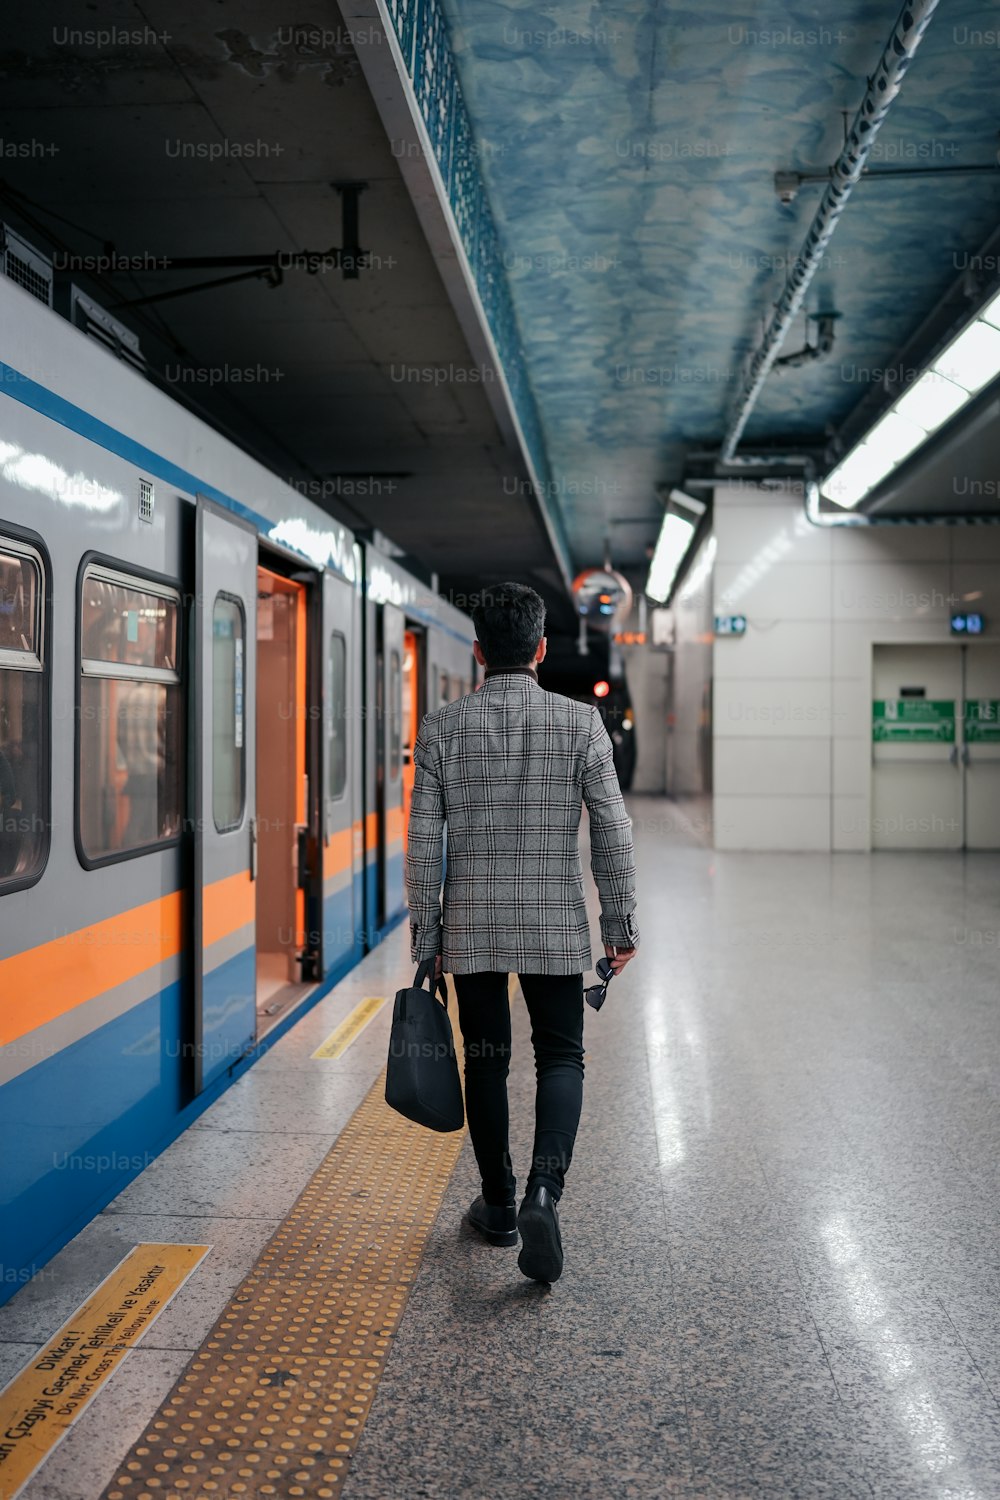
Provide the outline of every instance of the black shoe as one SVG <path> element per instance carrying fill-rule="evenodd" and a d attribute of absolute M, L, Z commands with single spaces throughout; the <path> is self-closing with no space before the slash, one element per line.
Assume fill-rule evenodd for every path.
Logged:
<path fill-rule="evenodd" d="M 497 1246 L 510 1246 L 517 1243 L 517 1224 L 514 1204 L 498 1206 L 487 1204 L 481 1194 L 474 1200 L 468 1212 L 468 1222 L 491 1244 Z"/>
<path fill-rule="evenodd" d="M 547 1187 L 537 1184 L 528 1189 L 517 1216 L 517 1226 L 522 1242 L 518 1265 L 523 1274 L 536 1281 L 552 1283 L 558 1279 L 563 1270 L 563 1256 L 558 1213 L 555 1200 Z"/>

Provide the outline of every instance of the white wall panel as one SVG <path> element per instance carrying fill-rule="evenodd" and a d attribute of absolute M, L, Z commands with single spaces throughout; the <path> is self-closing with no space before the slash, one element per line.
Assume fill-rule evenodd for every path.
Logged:
<path fill-rule="evenodd" d="M 824 665 L 830 666 L 832 650 L 832 629 L 830 620 L 780 621 L 764 625 L 751 615 L 745 636 L 717 640 L 715 651 L 715 675 L 720 678 L 771 677 L 800 677 L 812 675 Z"/>
<path fill-rule="evenodd" d="M 867 798 L 871 763 L 871 743 L 866 724 L 864 733 L 856 737 L 838 735 L 833 738 L 833 791 L 835 795 Z"/>
<path fill-rule="evenodd" d="M 950 641 L 949 618 L 954 609 L 980 610 L 987 618 L 987 637 L 1000 639 L 1000 527 L 835 527 L 816 532 L 803 519 L 801 494 L 758 491 L 743 485 L 717 490 L 713 515 L 717 544 L 715 613 L 747 615 L 746 637 L 717 640 L 714 647 L 714 716 L 717 847 L 730 849 L 825 848 L 864 850 L 871 846 L 871 663 L 874 644 L 941 644 Z M 789 813 L 779 811 L 784 797 Z"/>
<path fill-rule="evenodd" d="M 877 626 L 894 621 L 930 621 L 944 624 L 947 631 L 952 596 L 948 563 L 885 561 L 835 565 L 833 576 L 833 615 L 836 620 L 869 622 Z"/>
<path fill-rule="evenodd" d="M 744 680 L 725 678 L 715 680 L 713 723 L 715 737 L 761 738 L 776 740 L 807 737 L 828 739 L 831 735 L 832 685 L 828 677 L 773 679 L 748 678 Z"/>
<path fill-rule="evenodd" d="M 821 739 L 777 740 L 726 738 L 718 737 L 715 744 L 714 773 L 713 783 L 716 795 L 829 795 L 831 788 L 831 762 L 830 741 Z"/>
<path fill-rule="evenodd" d="M 716 569 L 715 614 L 739 613 L 758 617 L 762 626 L 778 621 L 829 619 L 832 573 L 829 563 L 778 562 L 766 566 L 762 564 L 754 574 L 734 563 L 719 564 Z"/>
<path fill-rule="evenodd" d="M 822 851 L 830 847 L 830 800 L 828 796 L 736 796 L 716 794 L 714 801 L 716 844 L 718 849 L 739 850 Z"/>
<path fill-rule="evenodd" d="M 871 840 L 868 797 L 864 796 L 836 795 L 833 800 L 833 820 L 832 847 L 835 852 L 868 852 Z"/>

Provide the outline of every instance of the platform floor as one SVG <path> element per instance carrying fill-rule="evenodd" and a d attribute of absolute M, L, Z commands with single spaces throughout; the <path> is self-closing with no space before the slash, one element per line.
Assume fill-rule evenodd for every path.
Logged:
<path fill-rule="evenodd" d="M 341 1489 L 346 1500 L 514 1496 L 532 1500 L 767 1496 L 779 1500 L 993 1500 L 1000 1492 L 1000 984 L 1000 858 L 993 856 L 718 855 L 700 845 L 663 801 L 631 801 L 639 864 L 642 949 L 599 1014 L 587 1012 L 585 1113 L 561 1211 L 567 1263 L 562 1281 L 545 1290 L 520 1277 L 515 1251 L 486 1248 L 461 1221 L 479 1183 L 467 1139 L 444 1191 Z M 137 1241 L 209 1242 L 210 1253 L 22 1493 L 30 1500 L 98 1500 L 381 1073 L 392 1009 L 387 1003 L 339 1059 L 314 1061 L 311 1053 L 364 996 L 390 994 L 409 974 L 402 928 L 306 1017 L 0 1312 L 0 1382 L 31 1358 Z M 511 1084 L 514 1167 L 529 1158 L 533 1078 L 524 1006 L 515 997 L 515 1056 Z M 185 1500 L 264 1495 L 264 1488 L 185 1490 Z M 172 1498 L 169 1472 L 152 1494 Z"/>

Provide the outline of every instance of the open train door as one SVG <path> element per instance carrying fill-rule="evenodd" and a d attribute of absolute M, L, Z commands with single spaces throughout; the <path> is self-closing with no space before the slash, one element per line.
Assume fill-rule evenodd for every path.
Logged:
<path fill-rule="evenodd" d="M 382 923 L 390 922 L 402 910 L 405 898 L 404 889 L 403 811 L 404 794 L 403 773 L 403 672 L 405 619 L 401 609 L 387 603 L 382 606 L 382 646 L 381 657 L 383 710 L 378 732 L 381 740 L 381 763 L 383 770 L 380 809 L 380 850 L 382 862 Z"/>
<path fill-rule="evenodd" d="M 238 1060 L 254 1043 L 256 1029 L 255 876 L 256 872 L 255 737 L 256 631 L 258 544 L 256 528 L 200 496 L 197 503 L 196 576 L 194 616 L 194 672 L 192 798 L 194 837 L 194 994 L 195 1090 L 200 1093 Z"/>
<path fill-rule="evenodd" d="M 360 653 L 356 650 L 355 593 L 353 586 L 327 571 L 323 578 L 323 613 L 322 648 L 325 674 L 322 686 L 323 731 L 320 767 L 322 794 L 322 879 L 321 965 L 324 976 L 340 963 L 359 956 L 361 919 L 359 887 L 356 892 L 355 874 L 361 872 L 363 852 L 360 818 L 360 736 L 361 706 Z"/>

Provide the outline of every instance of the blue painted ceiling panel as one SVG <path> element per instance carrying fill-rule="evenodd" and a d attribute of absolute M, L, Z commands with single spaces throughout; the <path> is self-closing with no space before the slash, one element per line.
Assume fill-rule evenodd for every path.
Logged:
<path fill-rule="evenodd" d="M 638 562 L 656 524 L 655 484 L 678 480 L 688 448 L 719 443 L 744 369 L 819 202 L 823 183 L 805 184 L 792 205 L 778 203 L 774 171 L 825 172 L 835 158 L 899 10 L 897 0 L 829 5 L 736 3 L 709 7 L 669 3 L 532 4 L 445 0 L 452 45 L 497 225 L 560 505 L 578 564 L 596 561 L 611 517 L 649 515 L 651 524 L 612 530 L 618 560 Z M 839 312 L 834 353 L 821 363 L 772 373 L 747 429 L 745 443 L 819 437 L 840 424 L 868 388 L 867 373 L 894 363 L 897 352 L 998 223 L 1000 172 L 864 181 L 855 191 L 783 353 L 806 342 L 806 313 Z M 997 166 L 1000 9 L 954 1 L 940 5 L 871 157 L 871 168 Z"/>

